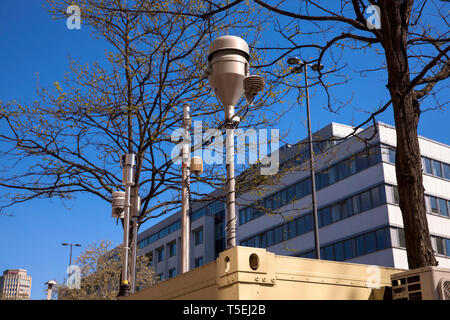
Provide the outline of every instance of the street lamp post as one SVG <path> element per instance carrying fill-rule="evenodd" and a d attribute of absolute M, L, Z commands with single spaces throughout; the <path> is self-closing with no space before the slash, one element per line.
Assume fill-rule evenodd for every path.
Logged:
<path fill-rule="evenodd" d="M 323 65 L 317 64 L 312 65 L 302 61 L 298 58 L 294 57 L 287 60 L 288 64 L 298 66 L 293 68 L 293 73 L 299 73 L 303 71 L 305 76 L 305 85 L 306 97 L 307 115 L 308 137 L 309 152 L 310 172 L 311 180 L 312 200 L 314 223 L 315 254 L 316 259 L 320 259 L 320 252 L 319 229 L 318 223 L 317 200 L 316 196 L 315 173 L 314 162 L 312 133 L 311 128 L 310 105 L 309 100 L 309 94 L 308 73 L 307 66 L 311 67 L 312 70 L 317 71 L 323 69 Z"/>
<path fill-rule="evenodd" d="M 72 264 L 72 246 L 80 247 L 81 245 L 82 244 L 74 243 L 62 243 L 62 246 L 70 246 L 70 251 L 69 266 L 73 265 Z"/>

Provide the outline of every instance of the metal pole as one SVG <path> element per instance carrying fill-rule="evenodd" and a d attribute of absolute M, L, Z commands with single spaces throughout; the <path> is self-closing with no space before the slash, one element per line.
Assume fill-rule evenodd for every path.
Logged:
<path fill-rule="evenodd" d="M 130 200 L 131 190 L 131 186 L 125 186 L 125 195 L 124 218 L 124 228 L 123 247 L 124 245 L 123 252 L 123 257 L 122 280 L 122 285 L 123 285 L 129 288 L 128 274 L 129 242 L 130 217 L 131 202 Z"/>
<path fill-rule="evenodd" d="M 225 121 L 227 122 L 226 131 L 226 162 L 227 178 L 226 217 L 226 248 L 228 249 L 236 246 L 236 231 L 235 194 L 235 177 L 234 154 L 234 132 L 235 124 L 232 122 L 235 111 L 234 106 L 227 106 L 225 110 Z"/>
<path fill-rule="evenodd" d="M 137 239 L 138 225 L 137 221 L 138 217 L 135 216 L 133 219 L 133 226 L 131 247 L 132 249 L 131 273 L 130 286 L 130 292 L 134 294 L 136 287 L 136 270 L 137 248 Z M 134 201 L 132 210 L 136 213 L 137 207 L 137 201 Z M 135 189 L 135 198 L 137 193 Z"/>
<path fill-rule="evenodd" d="M 182 151 L 182 207 L 181 230 L 181 246 L 180 250 L 181 258 L 181 273 L 189 272 L 190 266 L 190 227 L 189 206 L 189 189 L 188 191 L 189 184 L 190 172 L 189 163 L 190 145 L 184 144 Z M 190 141 L 189 131 L 190 125 L 190 108 L 189 104 L 183 104 L 183 118 L 184 138 L 186 141 Z"/>
<path fill-rule="evenodd" d="M 304 63 L 305 82 L 306 92 L 307 112 L 308 134 L 309 144 L 310 166 L 311 183 L 312 195 L 312 200 L 314 223 L 314 229 L 315 249 L 316 259 L 320 259 L 320 249 L 319 232 L 318 222 L 317 203 L 316 198 L 315 175 L 314 165 L 313 150 L 313 145 L 311 128 L 310 111 L 309 99 L 308 82 L 307 68 L 308 64 Z"/>
<path fill-rule="evenodd" d="M 69 266 L 73 265 L 72 264 L 71 262 L 72 260 L 72 245 L 74 244 L 70 244 L 70 253 Z"/>

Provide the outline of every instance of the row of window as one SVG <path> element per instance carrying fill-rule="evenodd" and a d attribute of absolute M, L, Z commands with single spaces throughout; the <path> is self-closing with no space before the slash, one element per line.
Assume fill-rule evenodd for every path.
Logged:
<path fill-rule="evenodd" d="M 424 173 L 449 180 L 450 180 L 450 164 L 445 163 L 437 160 L 435 160 L 422 156 L 421 158 L 422 166 Z M 386 146 L 384 149 L 384 153 L 388 155 L 382 159 L 395 165 L 395 158 L 396 152 L 395 148 Z"/>
<path fill-rule="evenodd" d="M 180 229 L 181 225 L 181 221 L 177 219 L 177 221 L 162 229 L 157 232 L 152 234 L 149 236 L 138 242 L 138 247 L 141 249 L 150 244 L 160 239 L 177 230 Z"/>
<path fill-rule="evenodd" d="M 366 169 L 381 161 L 380 153 L 375 148 L 371 148 L 342 161 L 316 174 L 317 188 L 318 190 L 326 187 L 349 176 Z M 311 182 L 310 177 L 308 177 L 276 193 L 254 203 L 249 207 L 243 208 L 239 210 L 239 222 L 241 225 L 264 214 L 264 210 L 258 210 L 254 208 L 263 207 L 271 210 L 275 210 L 294 200 L 297 200 L 311 193 Z"/>
<path fill-rule="evenodd" d="M 202 266 L 204 264 L 203 260 L 203 256 L 201 257 L 195 258 L 194 263 L 195 268 L 198 267 Z M 172 277 L 176 276 L 176 269 L 175 267 L 168 270 L 168 279 L 172 278 Z M 163 281 L 164 279 L 164 272 L 157 274 L 156 279 L 158 281 Z"/>
<path fill-rule="evenodd" d="M 431 241 L 432 247 L 434 251 L 436 254 L 445 255 L 449 257 L 450 257 L 450 239 L 432 235 L 431 237 Z M 393 228 L 394 234 L 392 244 L 393 248 L 394 247 L 406 248 L 406 245 L 404 229 L 398 228 Z"/>
<path fill-rule="evenodd" d="M 426 211 L 428 213 L 432 213 L 441 215 L 449 218 L 450 210 L 450 201 L 440 198 L 428 195 L 425 195 L 425 199 Z M 399 205 L 399 195 L 397 186 L 387 186 L 388 191 L 387 196 L 388 194 L 388 202 Z"/>
<path fill-rule="evenodd" d="M 389 228 L 385 227 L 374 231 L 369 232 L 347 239 L 338 241 L 323 247 L 320 250 L 321 259 L 325 260 L 340 261 L 348 260 L 357 257 L 385 249 L 390 247 L 390 241 Z M 309 258 L 315 258 L 315 253 L 313 249 L 309 251 L 301 254 L 300 257 Z"/>
<path fill-rule="evenodd" d="M 296 155 L 280 164 L 280 169 L 285 167 L 290 168 L 301 164 L 308 160 L 309 160 L 309 144 L 304 144 L 300 149 L 300 150 Z M 325 141 L 313 142 L 313 151 L 316 155 L 335 145 L 337 141 L 331 140 L 327 140 Z M 281 153 L 288 145 L 284 145 L 279 149 Z M 328 139 L 332 139 L 335 137 L 331 137 Z"/>
<path fill-rule="evenodd" d="M 177 230 L 181 228 L 181 221 L 177 219 L 177 221 L 166 227 L 154 233 L 140 241 L 139 240 L 138 247 L 141 249 L 154 242 L 160 239 Z M 191 222 L 196 220 L 205 215 L 215 215 L 220 213 L 224 214 L 224 201 L 216 200 L 208 205 L 194 212 L 191 216 Z"/>
<path fill-rule="evenodd" d="M 427 212 L 435 213 L 444 216 L 448 217 L 449 216 L 450 208 L 450 201 L 444 200 L 446 199 L 439 198 L 432 196 L 425 196 L 426 205 L 427 209 Z"/>
<path fill-rule="evenodd" d="M 200 209 L 193 213 L 191 217 L 191 221 L 194 221 L 205 215 L 212 216 L 213 216 L 219 213 L 224 210 L 225 203 L 224 200 L 217 200 Z"/>
<path fill-rule="evenodd" d="M 204 236 L 203 235 L 203 228 L 200 228 L 192 232 L 194 236 L 194 243 L 196 246 L 202 244 Z M 167 245 L 169 253 L 169 257 L 177 256 L 176 255 L 176 241 L 173 241 L 167 244 Z M 160 247 L 156 249 L 156 254 L 157 262 L 159 263 L 163 261 L 164 261 L 164 246 Z M 150 264 L 152 264 L 152 259 L 153 255 L 149 255 L 150 259 Z"/>
<path fill-rule="evenodd" d="M 379 185 L 368 190 L 329 205 L 318 210 L 319 228 L 349 217 L 358 214 L 376 207 L 386 202 L 385 191 L 384 185 Z M 312 213 L 308 213 L 288 222 L 279 225 L 264 232 L 240 241 L 240 245 L 254 247 L 266 248 L 281 242 L 298 236 L 313 230 L 313 217 Z"/>

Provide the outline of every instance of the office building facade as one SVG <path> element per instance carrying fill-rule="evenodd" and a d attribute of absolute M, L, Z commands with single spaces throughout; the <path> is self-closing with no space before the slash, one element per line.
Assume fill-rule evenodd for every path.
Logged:
<path fill-rule="evenodd" d="M 316 187 L 317 193 L 319 233 L 322 259 L 350 262 L 408 269 L 402 216 L 400 209 L 395 170 L 395 151 L 396 141 L 395 128 L 382 123 L 365 129 L 359 129 L 356 136 L 350 136 L 354 128 L 342 124 L 332 123 L 314 134 L 315 146 Z M 314 258 L 313 222 L 307 140 L 303 140 L 294 146 L 283 146 L 280 150 L 280 173 L 270 185 L 258 186 L 253 190 L 237 195 L 238 214 L 237 243 L 242 246 L 261 247 L 276 254 Z M 427 217 L 433 248 L 440 267 L 450 268 L 450 146 L 420 136 L 419 141 L 421 150 Z M 212 261 L 225 246 L 225 207 L 223 194 L 218 190 L 211 194 L 211 201 L 193 205 L 191 221 L 191 268 Z M 138 235 L 139 254 L 150 254 L 157 275 L 163 280 L 177 274 L 180 269 L 179 247 L 180 239 L 180 213 L 178 212 Z"/>
<path fill-rule="evenodd" d="M 31 287 L 32 277 L 28 275 L 26 270 L 22 269 L 9 269 L 4 271 L 2 276 L 0 278 L 0 300 L 17 300 L 30 299 L 31 291 Z"/>

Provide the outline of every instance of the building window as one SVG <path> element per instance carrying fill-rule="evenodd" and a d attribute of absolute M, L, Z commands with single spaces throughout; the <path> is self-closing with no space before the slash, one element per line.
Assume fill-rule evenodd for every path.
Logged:
<path fill-rule="evenodd" d="M 150 252 L 145 254 L 149 260 L 149 266 L 152 266 L 153 264 L 153 253 L 152 251 Z"/>
<path fill-rule="evenodd" d="M 431 211 L 433 213 L 439 213 L 437 199 L 438 198 L 430 196 L 429 199 L 430 199 Z"/>
<path fill-rule="evenodd" d="M 158 275 L 157 273 L 156 280 L 159 281 L 163 281 L 164 279 L 164 273 L 159 273 Z"/>
<path fill-rule="evenodd" d="M 161 247 L 156 250 L 157 252 L 157 260 L 158 262 L 162 262 L 164 259 L 164 247 Z"/>
<path fill-rule="evenodd" d="M 443 172 L 444 178 L 450 180 L 450 165 L 448 164 L 444 164 L 443 162 Z"/>
<path fill-rule="evenodd" d="M 194 263 L 195 267 L 199 267 L 203 265 L 203 256 L 201 257 L 199 257 L 194 260 Z"/>
<path fill-rule="evenodd" d="M 340 242 L 334 245 L 335 260 L 338 261 L 343 261 L 344 259 L 344 243 L 342 242 Z"/>
<path fill-rule="evenodd" d="M 446 255 L 450 257 L 450 239 L 445 239 Z"/>
<path fill-rule="evenodd" d="M 169 257 L 172 257 L 176 255 L 176 241 L 171 242 L 168 246 L 169 246 Z"/>
<path fill-rule="evenodd" d="M 194 232 L 194 242 L 196 246 L 202 244 L 203 242 L 203 228 L 201 228 L 195 231 Z"/>
<path fill-rule="evenodd" d="M 433 175 L 432 165 L 431 164 L 431 160 L 427 158 L 423 158 L 424 164 L 424 168 L 426 173 L 429 174 Z"/>
<path fill-rule="evenodd" d="M 361 194 L 361 211 L 366 211 L 372 208 L 371 198 L 370 191 L 370 190 Z"/>
<path fill-rule="evenodd" d="M 441 162 L 434 160 L 433 159 L 433 164 L 434 174 L 435 176 L 443 178 L 441 177 L 443 177 L 442 173 Z"/>
<path fill-rule="evenodd" d="M 448 216 L 448 210 L 447 201 L 443 199 L 438 199 L 439 209 L 439 213 L 444 216 Z"/>
<path fill-rule="evenodd" d="M 176 268 L 171 268 L 173 269 L 169 269 L 169 273 L 168 277 L 169 279 L 175 276 L 176 274 Z"/>
<path fill-rule="evenodd" d="M 377 250 L 376 245 L 376 237 L 374 232 L 370 232 L 365 235 L 365 252 L 366 254 L 374 252 Z"/>

